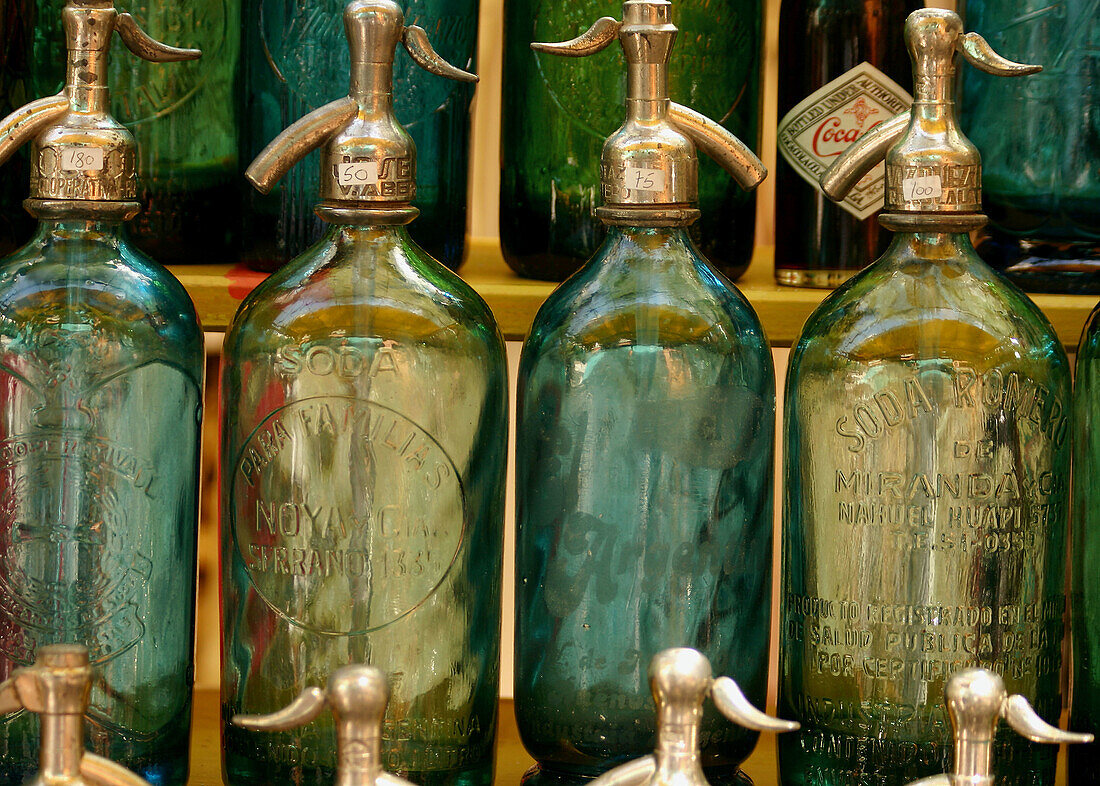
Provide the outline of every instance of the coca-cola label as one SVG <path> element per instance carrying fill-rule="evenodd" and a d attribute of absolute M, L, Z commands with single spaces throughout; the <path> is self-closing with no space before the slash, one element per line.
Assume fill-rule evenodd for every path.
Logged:
<path fill-rule="evenodd" d="M 817 189 L 823 173 L 849 146 L 869 130 L 909 108 L 913 99 L 902 87 L 869 63 L 863 62 L 807 97 L 782 118 L 778 127 L 778 150 L 798 174 Z M 885 175 L 884 165 L 880 163 L 855 186 L 840 206 L 859 219 L 865 219 L 881 209 L 884 203 Z"/>

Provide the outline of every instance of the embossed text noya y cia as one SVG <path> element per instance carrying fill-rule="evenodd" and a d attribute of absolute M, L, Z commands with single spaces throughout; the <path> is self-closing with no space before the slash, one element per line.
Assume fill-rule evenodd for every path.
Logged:
<path fill-rule="evenodd" d="M 440 59 L 422 28 L 409 24 L 393 0 L 354 0 L 343 11 L 351 65 L 350 94 L 305 116 L 275 139 L 248 169 L 248 178 L 266 192 L 313 148 L 321 147 L 320 196 L 317 213 L 327 226 L 324 238 L 262 283 L 242 304 L 227 333 L 223 358 L 221 459 L 224 749 L 226 777 L 232 786 L 330 778 L 338 768 L 337 726 L 326 713 L 308 725 L 265 733 L 229 723 L 234 714 L 269 715 L 349 662 L 368 664 L 390 675 L 392 697 L 382 726 L 381 767 L 424 786 L 489 784 L 492 773 L 492 747 L 497 703 L 505 441 L 507 433 L 506 364 L 502 337 L 482 298 L 412 241 L 405 227 L 416 218 L 416 145 L 394 117 L 392 87 L 395 50 L 399 43 L 434 78 L 477 80 Z"/>

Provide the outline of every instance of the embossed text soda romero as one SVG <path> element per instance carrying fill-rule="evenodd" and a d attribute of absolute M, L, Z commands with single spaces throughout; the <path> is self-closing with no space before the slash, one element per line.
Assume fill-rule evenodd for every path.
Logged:
<path fill-rule="evenodd" d="M 940 684 L 959 667 L 982 666 L 998 670 L 1013 689 L 1056 716 L 1059 706 L 1068 457 L 1069 364 L 1056 334 L 1037 307 L 978 259 L 967 233 L 982 226 L 979 153 L 957 129 L 953 92 L 956 55 L 1002 76 L 1023 76 L 1039 69 L 1003 60 L 951 12 L 924 8 L 909 15 L 904 34 L 915 72 L 912 109 L 875 127 L 841 154 L 820 182 L 826 195 L 838 201 L 886 158 L 886 205 L 879 224 L 895 233 L 890 250 L 830 297 L 812 314 L 792 352 L 787 393 L 787 442 L 779 709 L 803 721 L 803 731 L 779 742 L 784 784 L 804 783 L 821 773 L 823 786 L 876 782 L 897 786 L 933 772 L 949 741 L 936 698 Z M 1015 740 L 1005 740 L 1014 764 L 1006 785 L 1052 781 L 1054 757 L 1034 755 Z"/>

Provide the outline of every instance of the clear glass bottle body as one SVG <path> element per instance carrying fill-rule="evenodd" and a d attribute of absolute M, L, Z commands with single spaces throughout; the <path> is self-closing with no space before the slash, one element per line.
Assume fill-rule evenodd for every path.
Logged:
<path fill-rule="evenodd" d="M 780 17 L 780 47 L 784 54 L 780 64 L 778 112 L 780 119 L 811 94 L 866 61 L 909 92 L 912 86 L 912 67 L 900 35 L 908 14 L 924 5 L 918 0 L 891 0 L 870 4 L 857 0 L 783 0 Z M 891 239 L 873 214 L 861 219 L 826 197 L 820 188 L 805 181 L 781 155 L 776 163 L 776 275 L 779 283 L 798 286 L 835 287 L 872 262 L 885 251 Z M 823 112 L 824 124 L 836 123 L 845 133 L 846 142 L 856 129 L 860 135 L 887 118 L 879 110 L 864 115 L 845 113 L 841 102 L 841 112 Z M 820 155 L 839 156 L 845 145 L 823 145 Z M 830 125 L 821 125 L 822 137 L 837 131 Z"/>
<path fill-rule="evenodd" d="M 488 307 L 470 287 L 412 243 L 405 228 L 336 225 L 304 255 L 271 276 L 246 299 L 227 334 L 222 371 L 222 447 L 221 451 L 224 753 L 226 778 L 232 786 L 274 783 L 331 783 L 335 764 L 335 734 L 328 713 L 302 728 L 280 733 L 244 731 L 227 723 L 233 713 L 269 713 L 287 705 L 306 687 L 326 685 L 330 672 L 350 662 L 370 663 L 390 674 L 392 693 L 383 734 L 383 767 L 421 785 L 491 783 L 498 680 L 504 467 L 507 436 L 506 369 L 503 342 Z"/>
<path fill-rule="evenodd" d="M 600 250 L 606 231 L 595 213 L 601 188 L 600 165 L 604 141 L 622 125 L 626 90 L 626 67 L 621 48 L 617 44 L 594 56 L 579 59 L 532 52 L 530 42 L 563 41 L 586 30 L 599 16 L 621 16 L 621 3 L 597 0 L 561 3 L 544 0 L 506 0 L 505 13 L 504 101 L 502 111 L 502 176 L 500 200 L 500 234 L 505 260 L 520 276 L 562 282 Z M 674 7 L 674 22 L 679 30 L 668 72 L 669 97 L 715 119 L 754 149 L 758 148 L 760 99 L 759 79 L 763 8 L 761 0 L 681 0 Z M 698 175 L 701 219 L 691 230 L 692 237 L 715 267 L 734 280 L 744 272 L 752 256 L 755 224 L 755 196 L 740 189 L 717 163 L 701 156 Z"/>
<path fill-rule="evenodd" d="M 540 766 L 527 782 L 580 783 L 615 765 L 653 752 L 656 717 L 647 681 L 648 661 L 664 647 L 692 646 L 707 654 L 717 674 L 732 675 L 755 703 L 765 699 L 770 608 L 774 375 L 769 347 L 757 317 L 740 293 L 701 257 L 683 229 L 610 228 L 605 245 L 589 265 L 558 289 L 542 307 L 523 350 L 518 393 L 515 699 L 521 740 Z M 701 734 L 703 763 L 710 783 L 733 783 L 757 736 L 728 722 L 708 707 Z"/>
<path fill-rule="evenodd" d="M 138 196 L 144 209 L 128 226 L 133 244 L 163 264 L 228 263 L 235 252 L 240 222 L 240 209 L 237 148 L 237 108 L 234 101 L 240 45 L 241 0 L 117 0 L 117 9 L 131 13 L 144 30 L 156 39 L 175 46 L 200 48 L 204 54 L 199 60 L 169 64 L 153 63 L 131 55 L 116 35 L 108 69 L 112 115 L 129 129 L 137 143 Z M 55 93 L 64 85 L 66 49 L 61 13 L 66 0 L 27 0 L 35 7 L 22 23 L 32 26 L 28 101 Z M 2 212 L 18 209 L 22 196 L 12 205 L 0 205 Z"/>
<path fill-rule="evenodd" d="M 1061 707 L 1059 680 L 1064 607 L 1065 519 L 1068 503 L 1070 382 L 1067 357 L 1049 323 L 1033 303 L 979 260 L 966 235 L 930 233 L 898 234 L 886 255 L 835 293 L 813 314 L 791 354 L 787 385 L 779 702 L 779 716 L 799 720 L 803 729 L 779 739 L 782 784 L 902 784 L 950 769 L 950 728 L 942 706 L 945 679 L 957 669 L 980 665 L 1002 674 L 1011 693 L 1023 693 L 1046 719 L 1057 720 Z M 1056 750 L 1032 744 L 1004 727 L 995 748 L 999 784 L 1052 784 Z"/>
<path fill-rule="evenodd" d="M 43 221 L 30 243 L 0 263 L 0 563 L 0 679 L 34 661 L 37 647 L 55 642 L 88 645 L 95 674 L 86 729 L 88 747 L 159 784 L 184 784 L 187 778 L 192 684 L 199 444 L 202 405 L 203 341 L 192 302 L 178 281 L 127 243 L 118 224 L 77 221 Z M 17 784 L 38 767 L 38 717 L 24 712 L 0 719 L 0 781 Z"/>
<path fill-rule="evenodd" d="M 241 109 L 241 158 L 251 162 L 283 129 L 320 106 L 346 95 L 350 65 L 343 24 L 344 0 L 244 0 Z M 451 270 L 458 269 L 465 257 L 468 204 L 467 192 L 470 138 L 470 107 L 476 86 L 425 74 L 400 47 L 394 65 L 394 115 L 414 140 L 417 151 L 417 195 L 414 205 L 421 210 L 421 217 L 408 229 L 416 242 Z M 249 189 L 245 197 L 243 254 L 249 265 L 260 270 L 276 270 L 315 243 L 326 230 L 313 211 L 319 187 L 320 153 L 315 151 L 266 196 Z M 479 14 L 478 0 L 399 0 L 408 25 L 424 26 L 435 49 L 445 60 L 468 70 L 475 70 Z"/>
<path fill-rule="evenodd" d="M 986 261 L 1029 291 L 1100 293 L 1100 120 L 1100 69 L 1095 52 L 1100 45 L 1100 11 L 1092 0 L 1071 0 L 1054 4 L 1033 0 L 965 0 L 967 27 L 983 35 L 997 51 L 1015 61 L 1042 64 L 1043 71 L 1023 79 L 999 79 L 974 70 L 965 70 L 960 115 L 964 131 L 982 151 L 984 206 L 993 222 L 977 249 Z M 1005 126 L 1006 117 L 1013 118 L 1010 129 Z"/>
<path fill-rule="evenodd" d="M 1097 482 L 1100 470 L 1100 306 L 1092 314 L 1086 326 L 1079 345 L 1076 360 L 1074 415 L 1073 558 L 1070 606 L 1073 650 L 1072 705 L 1069 729 L 1095 733 L 1100 732 L 1100 584 L 1098 552 L 1100 548 L 1100 486 Z M 1100 758 L 1092 746 L 1069 746 L 1067 782 L 1087 786 L 1100 783 Z"/>

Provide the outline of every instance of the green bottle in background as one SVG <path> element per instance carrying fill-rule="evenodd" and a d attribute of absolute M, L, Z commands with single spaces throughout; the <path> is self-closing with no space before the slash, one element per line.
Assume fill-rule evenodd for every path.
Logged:
<path fill-rule="evenodd" d="M 530 51 L 530 41 L 558 40 L 566 30 L 580 35 L 595 17 L 617 15 L 621 10 L 621 0 L 505 0 L 505 40 L 500 233 L 505 260 L 521 276 L 560 282 L 577 270 L 602 244 L 606 230 L 595 214 L 600 191 L 600 159 L 604 141 L 620 126 L 627 72 L 620 52 L 574 62 Z M 680 31 L 670 66 L 670 98 L 719 121 L 731 133 L 756 148 L 759 133 L 760 63 L 763 5 L 759 0 L 678 0 L 675 10 Z M 753 251 L 755 198 L 739 189 L 717 163 L 702 159 L 699 168 L 699 196 L 702 218 L 690 231 L 702 254 L 731 279 L 739 277 L 748 265 Z"/>
<path fill-rule="evenodd" d="M 1100 547 L 1100 486 L 1096 482 L 1100 458 L 1100 305 L 1088 320 L 1077 351 L 1074 402 L 1074 457 L 1072 510 L 1073 556 L 1070 606 L 1073 653 L 1071 728 L 1094 732 L 1100 729 L 1100 583 L 1097 579 L 1100 563 L 1096 558 Z M 1069 749 L 1067 781 L 1082 786 L 1100 785 L 1100 758 L 1093 744 L 1077 750 L 1077 745 Z"/>
<path fill-rule="evenodd" d="M 342 19 L 344 0 L 246 0 L 243 14 L 241 117 L 241 152 L 243 161 L 253 160 L 273 137 L 302 116 L 346 94 L 346 79 L 350 66 Z M 394 65 L 394 112 L 413 139 L 417 150 L 417 206 L 421 216 L 409 229 L 416 242 L 450 269 L 457 269 L 464 259 L 467 216 L 467 189 L 470 136 L 470 108 L 474 85 L 446 80 L 426 80 L 412 59 L 402 50 Z M 319 185 L 319 153 L 313 153 L 304 166 L 295 168 L 268 196 L 249 191 L 245 198 L 242 252 L 250 267 L 274 271 L 320 239 L 326 226 L 314 213 Z M 424 27 L 442 58 L 469 70 L 475 64 L 479 5 L 477 0 L 399 0 L 408 23 Z"/>
<path fill-rule="evenodd" d="M 226 262 L 235 258 L 239 215 L 236 108 L 233 100 L 239 52 L 240 0 L 120 0 L 117 9 L 131 13 L 141 27 L 157 40 L 169 40 L 204 51 L 202 61 L 182 63 L 172 68 L 121 55 L 110 58 L 111 113 L 135 135 L 138 153 L 137 169 L 142 212 L 126 227 L 135 245 L 164 264 Z M 57 22 L 63 0 L 37 0 L 28 3 L 19 25 L 30 25 L 29 48 L 26 54 L 27 88 L 30 95 L 47 95 L 59 90 L 64 78 L 64 34 Z M 22 212 L 19 194 L 0 205 L 2 213 Z M 16 238 L 17 246 L 29 238 Z"/>

